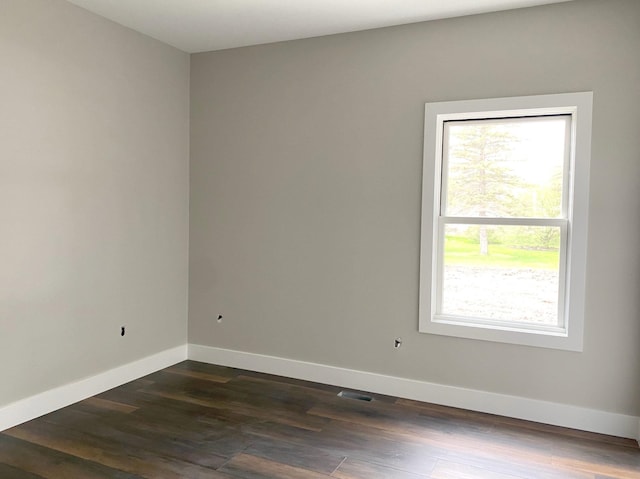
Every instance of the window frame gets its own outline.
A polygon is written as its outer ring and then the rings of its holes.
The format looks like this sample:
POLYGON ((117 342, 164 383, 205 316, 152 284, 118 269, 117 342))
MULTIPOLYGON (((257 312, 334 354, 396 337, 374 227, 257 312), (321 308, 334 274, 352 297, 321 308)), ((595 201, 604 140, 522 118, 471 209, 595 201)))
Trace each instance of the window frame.
MULTIPOLYGON (((591 92, 426 103, 425 107, 420 276, 419 331, 425 333, 573 351, 582 351, 583 343, 587 242, 592 106, 593 92, 591 92), (444 224, 451 224, 451 216, 445 223, 441 218, 443 171, 444 126, 446 121, 524 118, 570 114, 571 145, 563 188, 563 214, 564 218, 556 220, 531 218, 514 220, 507 218, 500 219, 500 224, 553 224, 561 228, 561 242, 560 287, 565 292, 558 298, 564 314, 562 327, 537 327, 507 322, 436 315, 437 298, 441 289, 440 281, 444 250, 440 245, 444 224)), ((486 221, 496 225, 495 218, 490 217, 486 221)), ((472 223, 485 222, 474 217, 472 223)), ((459 217, 461 222, 469 218, 459 217)))

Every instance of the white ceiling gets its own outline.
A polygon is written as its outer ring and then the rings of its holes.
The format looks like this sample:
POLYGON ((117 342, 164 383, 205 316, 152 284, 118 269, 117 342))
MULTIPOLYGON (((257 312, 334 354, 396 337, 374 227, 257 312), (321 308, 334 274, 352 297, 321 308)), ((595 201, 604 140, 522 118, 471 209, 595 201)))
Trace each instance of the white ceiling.
POLYGON ((562 2, 571 0, 67 0, 72 3, 190 53, 215 50, 361 30, 459 16, 562 2))

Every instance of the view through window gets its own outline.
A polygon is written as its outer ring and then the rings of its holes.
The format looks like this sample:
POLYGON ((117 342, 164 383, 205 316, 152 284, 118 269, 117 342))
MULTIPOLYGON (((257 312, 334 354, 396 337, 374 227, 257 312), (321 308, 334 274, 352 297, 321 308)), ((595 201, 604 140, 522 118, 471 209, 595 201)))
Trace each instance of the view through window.
POLYGON ((443 177, 441 208, 444 242, 441 314, 472 318, 553 326, 562 325, 563 316, 559 303, 561 264, 561 244, 566 240, 560 228, 566 223, 566 209, 563 205, 571 130, 571 117, 566 115, 496 120, 450 121, 444 124, 443 177))

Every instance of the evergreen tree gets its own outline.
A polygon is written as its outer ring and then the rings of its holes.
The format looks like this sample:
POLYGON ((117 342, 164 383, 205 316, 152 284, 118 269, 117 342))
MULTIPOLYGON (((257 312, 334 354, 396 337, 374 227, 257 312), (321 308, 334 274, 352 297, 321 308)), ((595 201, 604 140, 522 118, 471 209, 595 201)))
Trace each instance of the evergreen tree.
MULTIPOLYGON (((495 124, 464 124, 452 126, 450 130, 450 154, 448 160, 448 168, 447 215, 489 217, 511 216, 519 203, 516 199, 516 191, 524 182, 508 164, 509 154, 517 138, 505 131, 495 124)), ((480 225, 479 232, 480 254, 488 255, 488 238, 486 225, 480 225)))

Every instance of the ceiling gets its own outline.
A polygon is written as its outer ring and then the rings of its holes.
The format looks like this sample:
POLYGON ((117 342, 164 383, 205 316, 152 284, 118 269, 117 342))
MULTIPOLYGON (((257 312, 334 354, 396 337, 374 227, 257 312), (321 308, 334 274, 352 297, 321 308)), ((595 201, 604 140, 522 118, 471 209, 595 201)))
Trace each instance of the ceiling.
POLYGON ((72 3, 185 51, 192 53, 326 35, 444 18, 563 2, 572 0, 67 0, 72 3))

